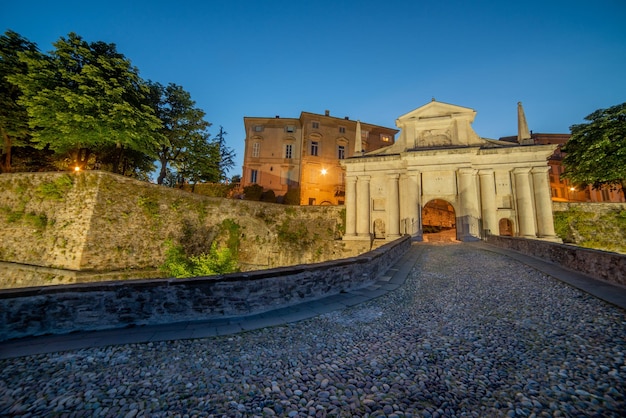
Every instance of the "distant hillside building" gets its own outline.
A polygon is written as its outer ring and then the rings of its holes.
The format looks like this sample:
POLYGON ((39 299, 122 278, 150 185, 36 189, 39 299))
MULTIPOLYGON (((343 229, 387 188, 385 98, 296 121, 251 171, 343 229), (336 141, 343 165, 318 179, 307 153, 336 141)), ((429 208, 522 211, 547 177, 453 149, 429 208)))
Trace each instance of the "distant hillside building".
MULTIPOLYGON (((530 132, 532 143, 539 145, 552 144, 556 144, 557 148, 548 160, 551 195, 553 201, 566 202, 624 202, 624 196, 620 189, 612 190, 608 187, 604 187, 600 190, 596 190, 589 186, 583 189, 579 189, 570 184, 568 180, 560 177, 565 170, 561 162, 566 154, 561 151, 561 147, 569 140, 571 134, 547 133, 536 133, 530 132)), ((511 142, 517 142, 517 136, 501 137, 500 140, 511 142)))
POLYGON ((241 183, 242 188, 257 183, 266 191, 272 190, 279 200, 291 189, 299 190, 301 205, 319 205, 323 204, 338 205, 344 204, 345 196, 345 170, 339 162, 358 153, 372 151, 393 144, 398 130, 333 116, 327 110, 324 115, 306 112, 301 113, 299 118, 265 117, 243 117, 246 133, 243 172, 241 183), (354 143, 358 131, 360 131, 360 143, 354 143))

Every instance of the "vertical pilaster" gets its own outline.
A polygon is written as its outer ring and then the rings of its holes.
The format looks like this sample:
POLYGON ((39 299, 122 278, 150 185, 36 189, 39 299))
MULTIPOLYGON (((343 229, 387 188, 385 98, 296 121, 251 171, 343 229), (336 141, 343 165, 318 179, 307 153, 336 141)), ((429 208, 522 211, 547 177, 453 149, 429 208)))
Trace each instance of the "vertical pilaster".
POLYGON ((370 238, 370 232, 370 176, 358 176, 357 183, 357 202, 356 225, 357 236, 361 238, 370 238))
POLYGON ((389 189, 387 195, 388 197, 386 201, 387 205, 386 209, 387 213, 388 231, 386 238, 389 240, 393 240, 400 237, 400 207, 399 184, 399 174, 390 174, 387 178, 387 183, 389 189))
POLYGON ((483 231, 489 231, 490 234, 497 235, 499 230, 497 222, 497 207, 495 185, 494 171, 490 169, 488 170, 479 170, 480 185, 481 205, 482 211, 483 231))
POLYGON ((534 212, 533 197, 531 192, 530 175, 529 176, 530 170, 529 166, 524 168, 515 168, 513 171, 515 182, 516 205, 518 214, 519 230, 520 236, 528 238, 536 238, 535 214, 534 212))
POLYGON ((535 200, 535 205, 537 224, 537 236, 542 238, 555 239, 557 238, 555 233, 553 217, 551 195, 549 181, 548 166, 535 167, 531 170, 535 200))
POLYGON ((456 216, 461 222, 457 221, 457 228, 461 227, 461 240, 466 241, 480 239, 479 224, 480 213, 479 206, 477 184, 477 170, 468 168, 462 168, 458 170, 459 182, 459 190, 461 206, 461 213, 456 216))
POLYGON ((411 235, 414 240, 421 240, 421 210, 420 206, 421 188, 421 179, 420 172, 411 170, 401 176, 400 198, 402 210, 400 215, 404 227, 400 233, 411 235))
POLYGON ((356 177, 350 176, 346 178, 346 226, 345 237, 352 237, 356 236, 356 187, 357 181, 356 177))

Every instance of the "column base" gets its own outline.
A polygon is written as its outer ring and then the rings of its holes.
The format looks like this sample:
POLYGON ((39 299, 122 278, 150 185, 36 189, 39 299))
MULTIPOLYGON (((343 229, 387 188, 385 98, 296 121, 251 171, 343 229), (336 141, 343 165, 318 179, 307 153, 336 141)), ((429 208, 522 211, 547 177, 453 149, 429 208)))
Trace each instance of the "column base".
POLYGON ((557 236, 538 236, 540 237, 535 238, 539 240, 557 243, 563 244, 563 240, 557 236))
POLYGON ((347 241, 371 241, 370 236, 368 235, 344 235, 342 238, 342 240, 347 241))

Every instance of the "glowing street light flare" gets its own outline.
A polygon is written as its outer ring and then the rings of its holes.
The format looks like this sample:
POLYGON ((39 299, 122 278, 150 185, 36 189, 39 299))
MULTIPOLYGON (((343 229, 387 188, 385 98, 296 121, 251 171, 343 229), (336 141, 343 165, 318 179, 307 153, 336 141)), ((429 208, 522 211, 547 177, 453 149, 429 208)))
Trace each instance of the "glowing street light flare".
POLYGON ((322 175, 326 175, 327 174, 327 170, 326 169, 322 169, 321 172, 322 175))

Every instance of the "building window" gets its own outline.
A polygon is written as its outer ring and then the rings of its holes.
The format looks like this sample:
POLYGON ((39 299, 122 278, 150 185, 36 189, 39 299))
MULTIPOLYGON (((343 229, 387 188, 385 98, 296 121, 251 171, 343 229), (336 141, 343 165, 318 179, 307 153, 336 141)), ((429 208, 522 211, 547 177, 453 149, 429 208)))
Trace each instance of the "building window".
POLYGON ((339 126, 339 133, 344 134, 346 133, 346 128, 342 126, 339 126))
POLYGON ((292 144, 286 144, 285 147, 285 158, 287 159, 291 159, 292 157, 292 144))
POLYGON ((255 125, 254 127, 254 131, 257 132, 262 132, 264 127, 261 125, 255 125))
POLYGON ((254 144, 253 142, 252 157, 259 157, 260 151, 260 144, 259 142, 255 142, 254 144))
POLYGON ((285 126, 285 132, 288 133, 294 133, 296 131, 296 127, 292 125, 287 125, 289 126, 285 126))
POLYGON ((391 140, 391 136, 386 134, 381 134, 380 137, 382 142, 390 142, 391 140))
POLYGON ((343 160, 341 159, 345 159, 345 147, 343 145, 339 145, 338 148, 338 159, 343 160))
POLYGON ((310 182, 313 183, 317 183, 318 179, 318 169, 314 168, 311 170, 310 171, 310 182))
POLYGON ((311 156, 318 156, 318 152, 319 144, 317 141, 312 141, 311 144, 311 156))
POLYGON ((363 140, 367 140, 369 137, 369 131, 365 130, 362 130, 362 131, 361 135, 363 140))
POLYGON ((315 129, 319 129, 319 122, 315 121, 313 121, 312 124, 312 128, 315 129))
POLYGON ((251 170, 250 182, 254 184, 257 183, 258 177, 258 170, 252 169, 254 170, 251 170))

